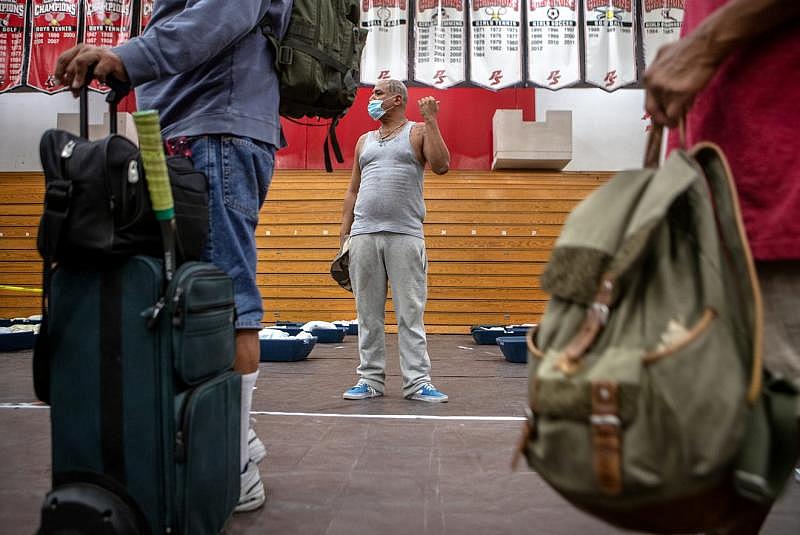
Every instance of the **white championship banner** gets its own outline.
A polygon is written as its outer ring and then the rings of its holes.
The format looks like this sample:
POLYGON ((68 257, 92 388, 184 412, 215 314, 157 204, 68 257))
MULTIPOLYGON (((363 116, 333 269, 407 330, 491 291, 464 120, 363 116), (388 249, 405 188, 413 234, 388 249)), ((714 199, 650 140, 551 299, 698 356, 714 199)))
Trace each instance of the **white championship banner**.
POLYGON ((568 86, 581 81, 577 0, 527 0, 527 20, 528 80, 534 84, 554 90, 568 86))
POLYGON ((635 41, 634 28, 634 0, 584 0, 585 49, 585 82, 612 91, 636 81, 635 41))
POLYGON ((679 39, 685 12, 684 5, 686 0, 643 0, 642 24, 643 32, 642 37, 645 68, 649 66, 655 58, 659 48, 665 44, 673 42, 679 39))
POLYGON ((473 84, 495 90, 515 85, 522 81, 522 47, 521 22, 522 14, 520 2, 525 0, 471 0, 471 13, 470 36, 471 45, 470 56, 470 80, 473 84))
POLYGON ((365 46, 362 53, 360 79, 362 83, 374 85, 380 79, 395 79, 403 81, 408 80, 408 19, 409 13, 407 0, 361 0, 360 26, 369 30, 365 46))
POLYGON ((414 25, 415 29, 414 80, 438 88, 447 88, 465 81, 466 45, 465 34, 466 8, 466 0, 416 0, 417 10, 414 25))

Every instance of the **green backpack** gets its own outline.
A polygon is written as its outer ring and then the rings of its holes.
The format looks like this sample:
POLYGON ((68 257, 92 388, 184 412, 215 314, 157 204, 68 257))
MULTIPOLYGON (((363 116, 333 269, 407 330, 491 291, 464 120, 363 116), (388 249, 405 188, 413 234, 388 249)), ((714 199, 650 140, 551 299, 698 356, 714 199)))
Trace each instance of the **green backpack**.
MULTIPOLYGON (((792 470, 797 447, 796 392, 786 381, 762 375, 761 349, 762 335, 761 296, 727 164, 719 148, 703 144, 689 153, 675 150, 661 168, 619 173, 575 208, 566 222, 540 282, 552 296, 535 336, 529 333, 529 413, 520 449, 533 469, 566 498, 580 508, 624 528, 656 532, 695 532, 717 527, 748 499, 767 504, 775 499, 792 470)), ((650 140, 657 160, 660 132, 650 140)))
POLYGON ((335 133, 335 128, 354 101, 358 87, 361 53, 366 42, 367 30, 359 27, 359 0, 294 0, 288 28, 283 38, 279 39, 271 27, 267 16, 260 22, 261 30, 275 47, 276 67, 280 78, 281 115, 290 119, 299 119, 305 117, 331 119, 324 148, 326 169, 332 171, 328 142, 329 138, 337 161, 342 164, 343 158, 335 133))

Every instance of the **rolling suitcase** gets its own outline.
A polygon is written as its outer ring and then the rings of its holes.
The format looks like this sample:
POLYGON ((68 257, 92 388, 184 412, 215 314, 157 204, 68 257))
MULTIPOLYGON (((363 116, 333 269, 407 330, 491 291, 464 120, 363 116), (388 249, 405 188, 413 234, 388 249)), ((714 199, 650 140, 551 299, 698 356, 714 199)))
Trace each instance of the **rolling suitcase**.
MULTIPOLYGON (((212 264, 196 261, 184 262, 167 283, 162 259, 146 255, 104 254, 101 250, 90 263, 64 260, 50 272, 50 260, 45 260, 47 305, 44 324, 45 342, 36 351, 35 378, 37 394, 51 404, 52 460, 53 487, 42 506, 40 533, 123 534, 218 534, 239 499, 240 375, 232 371, 235 349, 233 280, 212 264)), ((50 251, 59 251, 58 244, 51 244, 50 251)), ((67 227, 60 235, 75 231, 67 227)))

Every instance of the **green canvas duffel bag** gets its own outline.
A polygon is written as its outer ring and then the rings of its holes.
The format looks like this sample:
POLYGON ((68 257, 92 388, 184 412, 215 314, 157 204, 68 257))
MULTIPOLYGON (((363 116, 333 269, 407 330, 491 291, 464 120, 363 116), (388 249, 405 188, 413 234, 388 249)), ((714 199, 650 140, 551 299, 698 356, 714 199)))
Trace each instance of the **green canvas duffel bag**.
MULTIPOLYGON (((658 532, 696 532, 717 526, 747 500, 768 503, 775 499, 792 470, 797 444, 795 391, 787 382, 761 373, 762 317, 758 284, 728 166, 719 147, 703 144, 688 152, 675 150, 661 167, 619 173, 576 207, 567 220, 540 283, 552 296, 536 334, 529 336, 529 414, 520 448, 529 465, 563 496, 581 508, 621 527, 658 532)), ((661 133, 658 129, 650 140, 648 161, 658 161, 661 133)))

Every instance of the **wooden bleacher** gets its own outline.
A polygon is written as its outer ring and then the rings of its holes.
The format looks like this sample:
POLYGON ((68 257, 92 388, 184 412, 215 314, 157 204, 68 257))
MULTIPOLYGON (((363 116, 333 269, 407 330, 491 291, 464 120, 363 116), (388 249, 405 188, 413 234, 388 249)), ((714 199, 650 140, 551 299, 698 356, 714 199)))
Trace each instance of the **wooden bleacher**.
MULTIPOLYGON (((452 171, 443 177, 426 173, 425 196, 427 211, 425 229, 429 263, 429 296, 425 320, 428 333, 465 333, 472 324, 501 324, 537 322, 548 298, 537 282, 568 212, 584 197, 609 177, 609 173, 501 172, 452 171)), ((349 172, 279 171, 275 174, 257 229, 258 260, 258 281, 264 301, 265 321, 351 320, 356 317, 353 295, 339 288, 328 274, 330 262, 338 250, 342 201, 349 181, 349 172)), ((0 284, 38 289, 41 285, 41 266, 35 243, 43 193, 43 179, 40 173, 0 173, 0 284)), ((34 293, 0 290, 0 317, 25 316, 39 312, 39 296, 34 293)), ((390 331, 395 330, 391 301, 387 302, 387 321, 390 331)))

